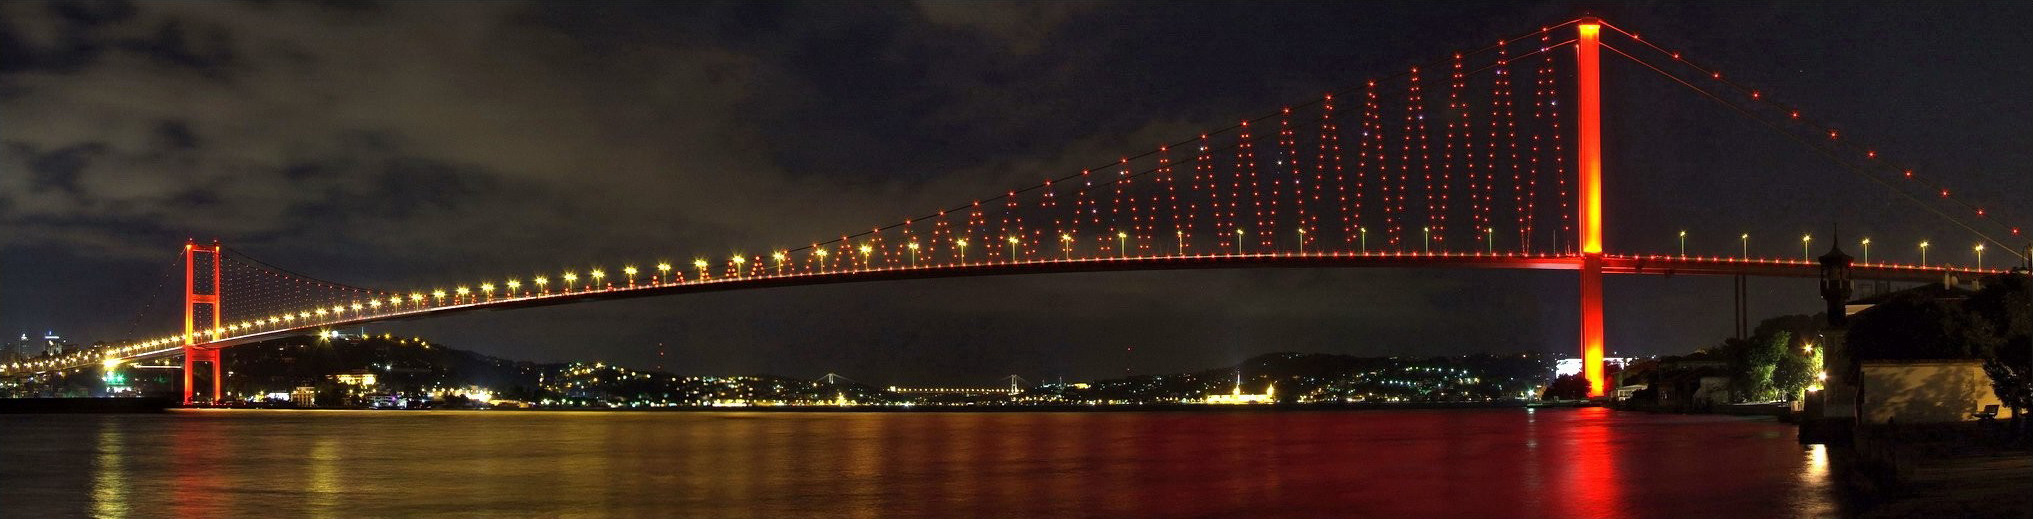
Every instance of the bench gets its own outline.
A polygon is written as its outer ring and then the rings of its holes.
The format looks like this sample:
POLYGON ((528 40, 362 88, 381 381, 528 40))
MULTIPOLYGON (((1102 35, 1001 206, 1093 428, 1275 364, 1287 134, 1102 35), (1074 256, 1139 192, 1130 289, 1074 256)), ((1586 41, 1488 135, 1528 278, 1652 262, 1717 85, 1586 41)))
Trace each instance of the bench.
POLYGON ((2000 405, 1996 404, 1984 405, 1983 411, 1972 413, 1972 417, 1982 422, 1991 422, 1995 420, 2000 409, 2000 405))

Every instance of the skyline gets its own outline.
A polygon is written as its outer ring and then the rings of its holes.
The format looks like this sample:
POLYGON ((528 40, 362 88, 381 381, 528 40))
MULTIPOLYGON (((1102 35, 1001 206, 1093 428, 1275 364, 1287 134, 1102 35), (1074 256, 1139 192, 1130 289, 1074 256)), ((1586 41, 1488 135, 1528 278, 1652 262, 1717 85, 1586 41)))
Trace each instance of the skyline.
MULTIPOLYGON (((195 81, 187 93, 228 85, 259 91, 269 80, 302 91, 324 60, 278 72, 232 34, 264 16, 308 16, 292 5, 217 11, 169 6, 215 30, 164 29, 150 46, 110 45, 60 61, 17 23, 32 6, 7 7, 7 84, 4 168, 30 173, 0 180, 0 223, 26 231, 0 241, 8 290, 0 294, 0 327, 99 321, 121 303, 176 293, 148 294, 147 255, 208 232, 251 254, 344 283, 397 279, 417 287, 529 271, 679 256, 747 243, 753 249, 839 233, 839 222, 875 222, 1058 174, 1270 108, 1265 99, 1293 100, 1447 52, 1404 43, 1401 25, 1333 35, 1341 45, 1305 60, 1296 46, 1223 35, 1182 52, 1188 59, 1238 69, 1155 88, 1052 78, 1102 77, 1120 63, 1157 70, 1182 61, 1153 58, 1078 61, 1080 29, 1122 19, 1124 8, 1005 7, 1039 12, 991 20, 1058 20, 1042 37, 949 11, 865 13, 864 24, 891 23, 890 39, 820 36, 871 32, 796 24, 797 13, 645 13, 646 24, 725 16, 776 28, 806 49, 757 49, 734 28, 713 26, 661 43, 628 40, 625 17, 552 6, 501 16, 553 30, 564 41, 604 52, 641 46, 678 53, 667 71, 731 97, 739 110, 688 99, 695 90, 624 82, 643 71, 599 70, 577 88, 508 93, 529 103, 455 102, 463 79, 514 79, 518 65, 556 72, 594 64, 557 56, 391 76, 446 88, 410 99, 392 92, 311 89, 346 101, 331 109, 200 96, 201 103, 155 99, 160 120, 57 125, 50 115, 134 92, 123 82, 100 98, 51 88, 88 87, 123 60, 145 64, 137 74, 195 81), (913 90, 908 76, 929 71, 969 77, 934 43, 957 34, 993 59, 965 71, 1019 104, 948 85, 913 90), (571 123, 560 100, 578 100, 601 120, 557 125, 478 124, 466 130, 394 109, 444 102, 454 121, 485 124, 495 117, 571 123), (701 137, 755 148, 660 150, 608 158, 612 173, 582 171, 601 152, 701 137), (661 116, 576 95, 630 93, 660 97, 661 116), (813 69, 806 54, 842 41, 873 44, 885 53, 830 49, 844 61, 813 69), (270 114, 308 114, 320 122, 371 122, 366 130, 262 123, 270 114), (122 183, 179 177, 217 190, 142 192, 122 183), (815 77, 772 84, 764 56, 782 58, 815 77), (712 89, 715 64, 747 72, 738 93, 712 89), (182 116, 225 106, 256 122, 182 116), (801 93, 823 100, 771 110, 772 101, 801 93), (716 60, 711 48, 746 56, 750 69, 716 60), (641 135, 607 135, 598 126, 616 121, 619 128, 654 130, 641 135), (700 114, 728 116, 711 124, 665 126, 700 114), (1013 64, 1062 70, 1003 77, 1013 64), (234 140, 282 128, 250 149, 234 140), (267 199, 319 193, 280 206, 267 199), (95 214, 126 203, 146 210, 95 214), (947 109, 919 114, 928 98, 947 109), (893 106, 854 106, 869 97, 893 106), (24 136, 27 127, 63 130, 24 136)), ((502 356, 535 359, 579 353, 571 345, 529 338, 586 335, 590 343, 644 345, 610 350, 611 362, 645 365, 658 340, 699 353, 705 367, 797 372, 847 364, 869 372, 950 371, 972 365, 1029 364, 1039 372, 1115 364, 1152 372, 1279 349, 1338 353, 1438 355, 1521 349, 1566 352, 1572 345, 1571 273, 1351 269, 1069 274, 767 289, 465 315, 385 326, 502 356), (931 303, 973 298, 959 308, 931 303)), ((1673 228, 1693 228, 1711 255, 1735 251, 1737 232, 1774 237, 1753 247, 1785 258, 1794 235, 1828 226, 1774 215, 1824 214, 1893 244, 1917 236, 1951 244, 1946 224, 1874 208, 1895 202, 1855 179, 1768 135, 1741 138, 1747 126, 1686 93, 1619 80, 1638 76, 1612 67, 1608 78, 1611 243, 1667 253, 1673 228), (1745 166, 1805 172, 1792 178, 1743 178, 1757 192, 1721 198, 1704 173, 1745 166), (1678 135, 1645 136, 1639 104, 1693 127, 1678 135), (1729 205, 1728 230, 1692 226, 1709 207, 1684 207, 1691 199, 1729 205), (1706 162, 1662 165, 1632 152, 1651 145, 1706 162)), ((1791 20, 1781 8, 1731 8, 1624 6, 1604 17, 1703 55, 1885 141, 1916 162, 1946 170, 2007 172, 2023 158, 2024 101, 2001 96, 2018 77, 1966 85, 1929 83, 1930 74, 1901 74, 1853 91, 1872 63, 1786 65, 1842 42, 1773 42, 1742 38, 1783 22, 1842 24, 1839 12, 1824 20, 1791 20), (1906 99, 1921 93, 1986 110, 1941 110, 1906 99), (1920 136, 1900 129, 1930 117, 1959 123, 1920 136), (1737 39, 1690 30, 1704 14, 1737 39)), ((1608 285, 1611 348, 1644 355, 1699 347, 1658 337, 1721 337, 1728 329, 1725 280, 1613 279, 1608 285)), ((1848 13, 1853 30, 1886 37, 1857 55, 1922 54, 1969 41, 1901 40, 1931 23, 1964 25, 2013 19, 1944 9, 1902 14, 1848 13)), ((1489 10, 1437 31, 1440 42, 1527 31, 1516 20, 1559 21, 1571 12, 1550 7, 1444 6, 1438 11, 1489 10)), ((1756 281, 1753 314, 1804 313, 1818 307, 1810 281, 1756 281)), ((542 51, 557 42, 502 30, 479 34, 542 51)), ((167 7, 150 5, 129 21, 82 31, 130 32, 167 7)), ((1278 11, 1266 25, 1318 16, 1329 6, 1278 11)), ((1992 43, 1987 61, 1997 67, 2026 47, 1992 43)), ((1442 19, 1434 7, 1392 6, 1411 19, 1442 19)), ((120 332, 54 324, 91 340, 120 332)), ((1994 200, 2023 200, 2025 186, 2004 186, 1994 200)), ((371 8, 332 16, 409 18, 371 8)), ((1985 43, 1998 34, 1974 30, 1954 35, 1985 43)))

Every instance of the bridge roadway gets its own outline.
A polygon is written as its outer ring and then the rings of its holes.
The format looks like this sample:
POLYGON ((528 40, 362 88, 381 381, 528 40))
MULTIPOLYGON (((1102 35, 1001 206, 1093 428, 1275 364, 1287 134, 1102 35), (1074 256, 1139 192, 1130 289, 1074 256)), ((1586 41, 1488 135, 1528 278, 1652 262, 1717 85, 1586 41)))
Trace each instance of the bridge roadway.
MULTIPOLYGON (((1042 259, 1008 262, 935 263, 917 267, 840 268, 821 271, 711 278, 667 283, 651 282, 575 290, 538 292, 524 291, 517 295, 452 297, 452 303, 420 303, 422 308, 369 310, 285 323, 247 326, 253 333, 200 331, 199 347, 220 348, 290 336, 317 329, 421 318, 472 311, 550 306, 578 302, 705 292, 840 283, 977 276, 1144 270, 1263 268, 1458 268, 1532 270, 1580 270, 1582 261, 1579 255, 1463 252, 1338 252, 1304 253, 1280 252, 1251 254, 1165 255, 1098 258, 1042 259)), ((1818 278, 1819 266, 1811 260, 1664 255, 1604 255, 1605 274, 1735 276, 1818 278)), ((176 356, 183 352, 182 336, 86 350, 58 358, 0 366, 0 376, 17 376, 176 356)), ((1882 263, 1857 263, 1852 269, 1852 279, 1931 283, 1947 276, 1966 277, 2002 273, 2002 269, 1979 270, 1958 266, 1928 266, 1882 263)))

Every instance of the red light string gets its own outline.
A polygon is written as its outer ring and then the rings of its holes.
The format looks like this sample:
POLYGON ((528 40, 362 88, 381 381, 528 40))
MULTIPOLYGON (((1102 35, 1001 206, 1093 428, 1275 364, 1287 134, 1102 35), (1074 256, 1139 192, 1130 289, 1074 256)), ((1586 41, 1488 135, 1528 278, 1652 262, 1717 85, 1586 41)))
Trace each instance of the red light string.
POLYGON ((1444 236, 1453 164, 1459 159, 1463 162, 1467 186, 1466 192, 1471 204, 1471 224, 1479 233, 1482 218, 1479 200, 1479 184, 1474 165, 1473 145, 1470 136, 1470 114, 1461 98, 1466 83, 1461 53, 1455 53, 1449 84, 1447 105, 1443 114, 1444 124, 1442 157, 1440 173, 1439 200, 1437 208, 1429 201, 1428 213, 1437 215, 1439 221, 1433 224, 1432 232, 1444 236), (1458 130, 1460 137, 1460 149, 1458 158, 1456 140, 1458 130), (1447 114, 1459 114, 1455 118, 1447 114))
MULTIPOLYGON (((1485 198, 1491 206, 1491 213, 1495 212, 1495 177, 1503 173, 1497 169, 1499 158, 1508 165, 1509 180, 1508 184, 1513 200, 1513 224, 1519 231, 1521 243, 1525 224, 1525 195, 1519 161, 1515 107, 1510 74, 1510 60, 1507 46, 1499 42, 1497 52, 1497 60, 1492 89, 1492 111, 1490 149, 1490 171, 1492 179, 1485 187, 1485 198), (1500 139, 1505 144, 1500 148, 1497 143, 1500 139)), ((1493 251, 1494 241, 1492 236, 1484 239, 1490 240, 1486 246, 1493 251)), ((1490 231, 1493 235, 1496 229, 1492 226, 1490 231)))
MULTIPOLYGON (((1332 94, 1327 94, 1323 100, 1319 140, 1319 155, 1316 159, 1316 176, 1312 198, 1315 207, 1320 207, 1328 176, 1332 178, 1332 185, 1336 186, 1338 199, 1331 206, 1342 210, 1342 221, 1348 221, 1346 183, 1343 160, 1340 144, 1340 131, 1334 118, 1335 108, 1332 94)), ((1307 223, 1308 239, 1318 241, 1316 237, 1310 236, 1311 233, 1317 233, 1319 228, 1319 218, 1316 213, 1307 223)))
MULTIPOLYGON (((1703 66, 1683 57, 1681 53, 1667 50, 1618 27, 1605 23, 1605 26, 1733 90, 1752 101, 1786 114, 1787 120, 1810 129, 1814 133, 1825 135, 1827 142, 1845 151, 1849 158, 1831 157, 1840 160, 1855 160, 1871 165, 1857 169, 1875 169, 1896 174, 1896 178, 1911 181, 1943 200, 1955 204, 1974 217, 1989 222, 2013 236, 2023 236, 2019 226, 2009 224, 1992 217, 1992 212, 1979 205, 1954 196, 1945 183, 1914 173, 1914 169, 1880 157, 1875 147, 1867 146, 1846 138, 1832 125, 1803 115, 1799 109, 1774 99, 1760 90, 1731 79, 1725 79, 1719 69, 1703 66)), ((1708 94, 1717 101, 1727 103, 1718 96, 1683 80, 1650 63, 1619 50, 1618 54, 1647 66, 1657 72, 1680 81, 1686 86, 1708 94)), ((1954 220, 1968 230, 2024 259, 2023 252, 1946 214, 1936 212, 1941 216, 1954 220)))
MULTIPOLYGON (((1559 76, 1554 74, 1555 68, 1552 52, 1542 54, 1542 75, 1546 89, 1547 122, 1552 126, 1547 134, 1551 136, 1552 173, 1557 183, 1557 199, 1559 207, 1560 232, 1554 235, 1554 250, 1563 254, 1572 254, 1578 239, 1573 226, 1574 215, 1565 166, 1564 129, 1558 103, 1559 97, 1559 76), (1560 241, 1566 237, 1566 244, 1560 241)), ((1542 47, 1546 46, 1550 38, 1550 33, 1541 37, 1542 47)))
POLYGON ((1268 218, 1269 225, 1263 229, 1261 234, 1264 248, 1270 250, 1277 248, 1277 244, 1283 242, 1276 237, 1284 232, 1278 220, 1279 206, 1284 197, 1283 192, 1289 191, 1295 200, 1293 210, 1301 221, 1293 229, 1303 228, 1303 208, 1296 200, 1299 195, 1299 181, 1303 170, 1298 159, 1298 150, 1295 132, 1291 124, 1290 108, 1286 108, 1280 120, 1280 167, 1271 178, 1271 196, 1269 201, 1268 218), (1280 189, 1288 185, 1290 189, 1280 189))

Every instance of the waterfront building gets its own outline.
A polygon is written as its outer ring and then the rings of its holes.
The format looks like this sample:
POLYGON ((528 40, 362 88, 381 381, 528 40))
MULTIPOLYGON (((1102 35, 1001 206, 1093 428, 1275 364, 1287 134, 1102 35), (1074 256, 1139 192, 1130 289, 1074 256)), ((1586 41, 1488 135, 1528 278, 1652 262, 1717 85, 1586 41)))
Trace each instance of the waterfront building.
POLYGON ((1266 404, 1275 403, 1275 383, 1267 384, 1264 392, 1260 394, 1246 394, 1242 392, 1242 380, 1239 371, 1230 394, 1208 394, 1199 403, 1217 405, 1266 404))

